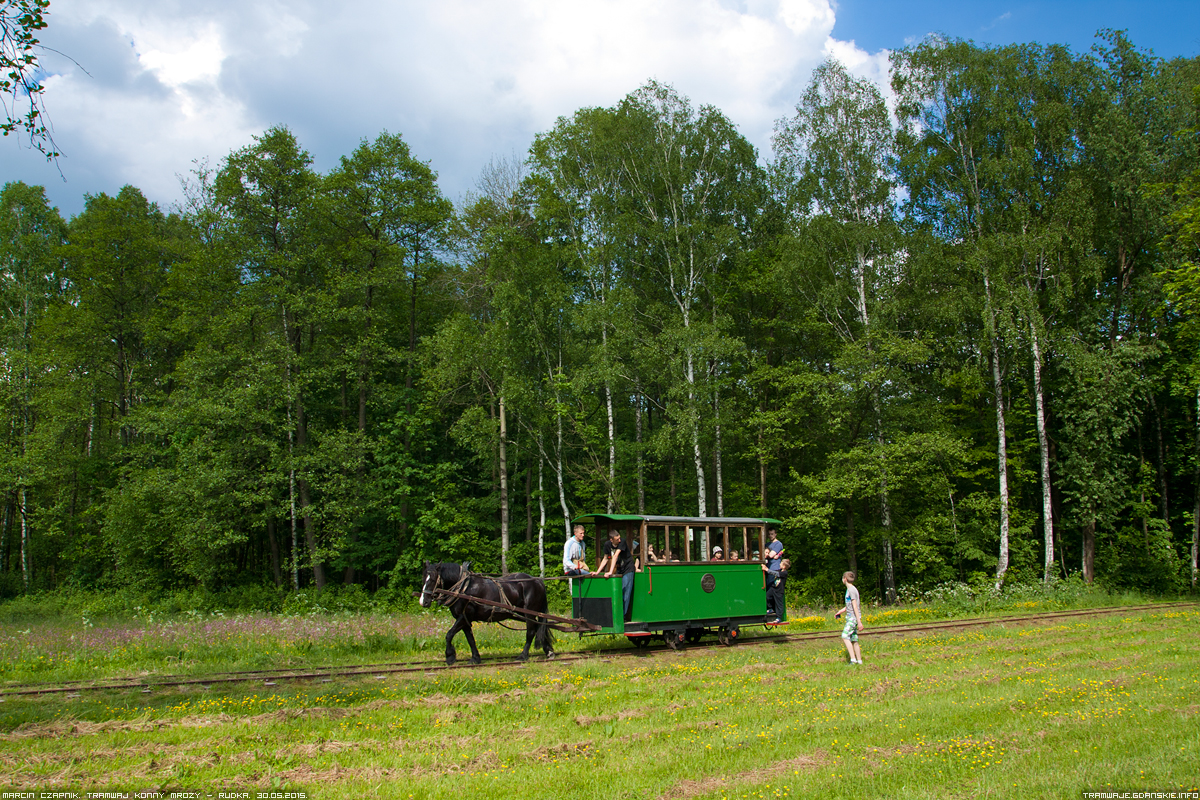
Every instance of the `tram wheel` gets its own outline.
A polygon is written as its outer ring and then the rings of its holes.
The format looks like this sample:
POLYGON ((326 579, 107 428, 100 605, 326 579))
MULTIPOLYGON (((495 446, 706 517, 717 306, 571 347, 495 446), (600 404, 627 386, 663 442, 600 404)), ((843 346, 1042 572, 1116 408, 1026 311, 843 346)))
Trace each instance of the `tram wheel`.
POLYGON ((718 639, 720 644, 727 647, 735 644, 739 636, 739 629, 735 626, 731 626, 720 630, 718 639))

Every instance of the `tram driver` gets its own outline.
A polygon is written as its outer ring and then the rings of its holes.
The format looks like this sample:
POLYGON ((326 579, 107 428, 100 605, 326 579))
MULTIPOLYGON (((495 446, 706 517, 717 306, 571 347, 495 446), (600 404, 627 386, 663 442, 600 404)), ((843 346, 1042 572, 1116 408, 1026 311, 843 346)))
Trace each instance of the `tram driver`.
POLYGON ((612 577, 615 572, 620 571, 622 579, 623 605, 625 621, 629 621, 630 617, 634 580, 635 560, 627 543, 622 540, 619 532, 614 529, 609 531, 609 540, 605 545, 605 555, 598 570, 607 562, 608 567, 607 571, 603 573, 604 577, 612 577))

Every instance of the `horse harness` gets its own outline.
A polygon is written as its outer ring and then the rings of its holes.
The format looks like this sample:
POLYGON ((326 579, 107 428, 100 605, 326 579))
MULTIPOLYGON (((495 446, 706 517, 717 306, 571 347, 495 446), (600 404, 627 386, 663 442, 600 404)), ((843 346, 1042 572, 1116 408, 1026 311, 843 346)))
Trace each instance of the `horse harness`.
MULTIPOLYGON (((509 608, 516 610, 516 608, 508 597, 504 589, 505 580, 501 579, 496 579, 473 573, 464 565, 461 569, 461 574, 459 579, 448 591, 460 594, 466 594, 466 590, 470 585, 471 577, 481 577, 496 584, 501 602, 509 608)), ((497 611, 496 606, 488 606, 488 618, 478 621, 496 622, 495 618, 497 611)), ((435 591, 441 586, 442 578, 439 570, 435 587, 435 591)), ((514 616, 502 611, 510 618, 514 616)), ((467 606, 464 606, 464 615, 467 606)), ((466 601, 468 606, 471 601, 466 601)), ((445 603, 448 607, 451 603, 445 603)))

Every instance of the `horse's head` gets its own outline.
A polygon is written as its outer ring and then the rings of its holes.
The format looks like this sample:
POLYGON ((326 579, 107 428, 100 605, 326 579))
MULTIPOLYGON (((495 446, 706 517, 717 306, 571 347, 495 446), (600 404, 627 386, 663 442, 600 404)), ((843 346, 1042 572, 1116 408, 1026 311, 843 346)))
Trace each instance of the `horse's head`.
POLYGON ((440 578, 439 565, 426 561, 423 574, 422 583, 422 588, 419 600, 419 605, 424 608, 428 608, 433 603, 433 593, 435 589, 439 588, 440 578))
POLYGON ((419 599, 419 604, 423 607, 430 607, 435 602, 435 590, 456 587, 463 575, 468 573, 471 561, 460 564, 455 564, 443 562, 432 562, 426 561, 422 581, 422 589, 419 599))

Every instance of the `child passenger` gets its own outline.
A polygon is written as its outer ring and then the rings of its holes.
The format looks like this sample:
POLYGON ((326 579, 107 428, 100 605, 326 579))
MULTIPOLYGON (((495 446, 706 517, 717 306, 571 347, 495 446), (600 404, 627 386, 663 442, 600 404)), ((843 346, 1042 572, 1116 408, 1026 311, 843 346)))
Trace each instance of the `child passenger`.
POLYGON ((841 636, 850 658, 850 664, 862 664, 861 651, 857 635, 863 631, 861 607, 859 592, 853 584, 856 577, 854 571, 846 571, 843 576, 842 581, 846 588, 845 601, 845 607, 835 613, 835 619, 845 613, 846 617, 845 625, 841 636))

